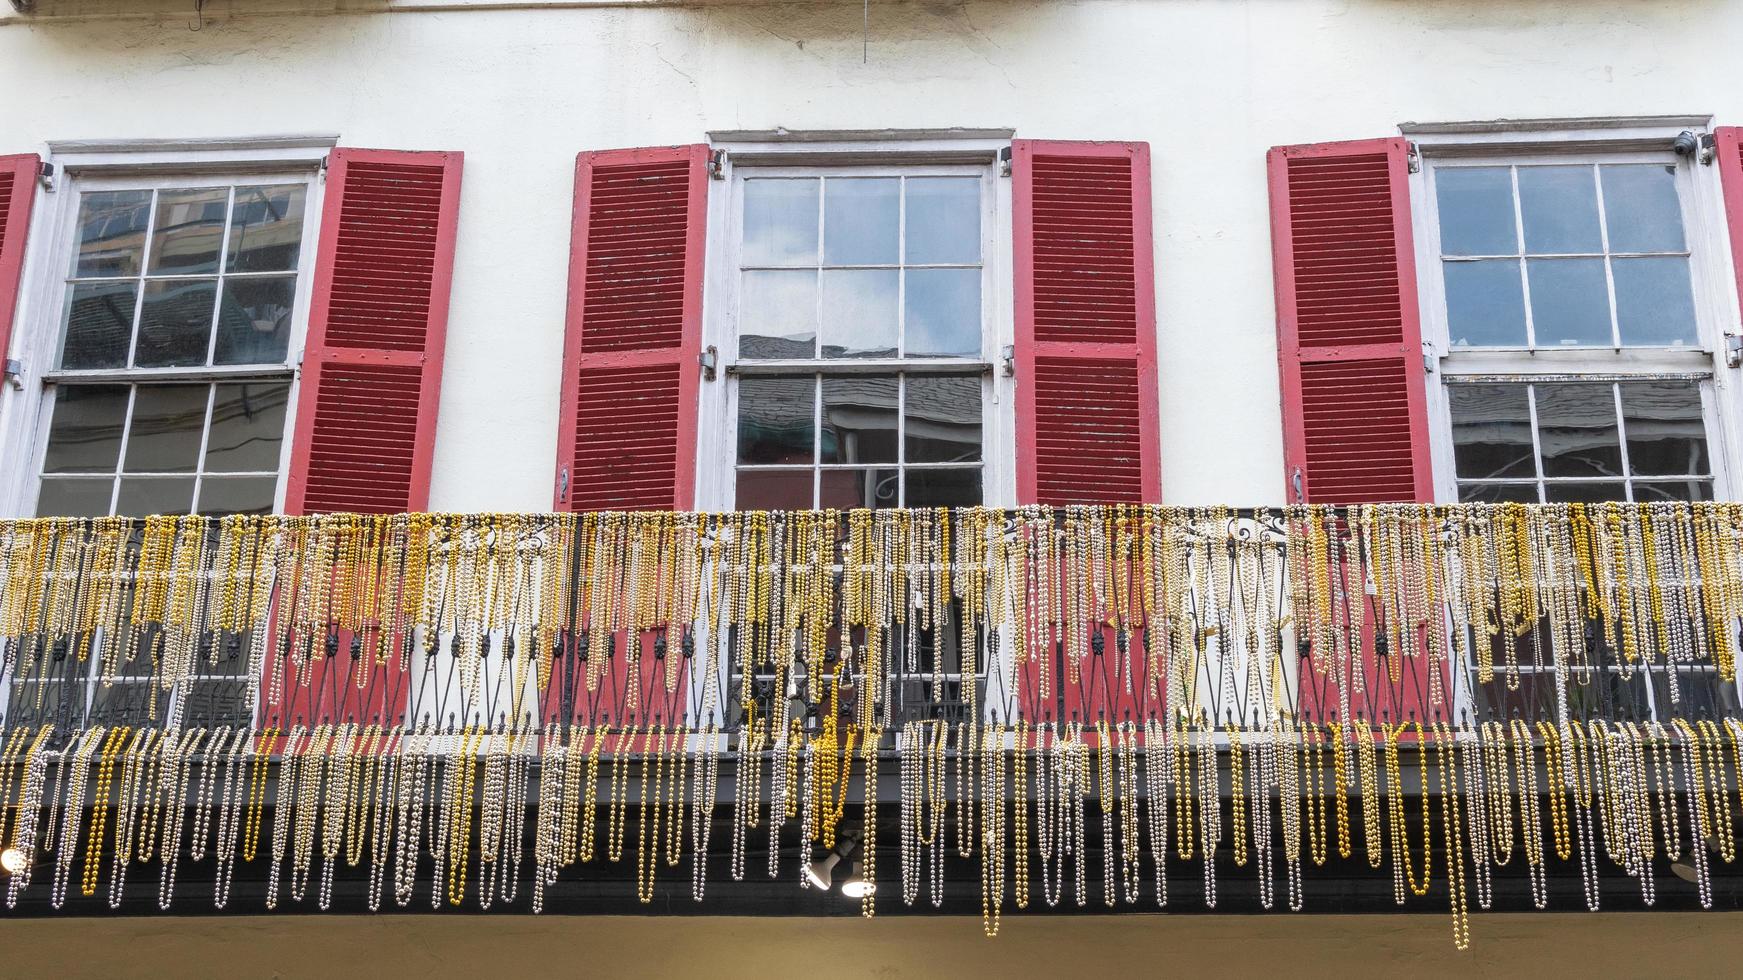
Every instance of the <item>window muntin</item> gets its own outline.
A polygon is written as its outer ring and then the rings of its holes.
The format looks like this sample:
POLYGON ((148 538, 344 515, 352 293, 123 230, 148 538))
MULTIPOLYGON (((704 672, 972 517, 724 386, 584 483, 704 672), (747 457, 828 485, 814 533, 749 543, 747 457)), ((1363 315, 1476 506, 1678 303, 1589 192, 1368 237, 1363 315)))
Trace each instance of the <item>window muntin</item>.
POLYGON ((986 178, 978 169, 922 168, 887 170, 841 169, 751 172, 740 180, 737 258, 736 506, 743 508, 971 506, 984 500, 983 407, 989 397, 984 369, 986 178))
POLYGON ((1449 347, 1453 348, 1697 347, 1699 343, 1690 262, 1674 164, 1642 162, 1581 162, 1536 164, 1442 165, 1435 169, 1434 181, 1449 347))
POLYGON ((292 373, 289 362, 310 204, 307 180, 270 178, 256 181, 165 180, 152 187, 96 183, 79 195, 69 235, 54 365, 45 377, 46 421, 40 437, 37 512, 43 516, 269 513, 276 499, 292 373))
POLYGON ((1712 468, 1704 421, 1701 386, 1697 381, 1631 380, 1452 383, 1446 386, 1452 426, 1454 464, 1460 500, 1533 502, 1705 500, 1713 497, 1712 468))

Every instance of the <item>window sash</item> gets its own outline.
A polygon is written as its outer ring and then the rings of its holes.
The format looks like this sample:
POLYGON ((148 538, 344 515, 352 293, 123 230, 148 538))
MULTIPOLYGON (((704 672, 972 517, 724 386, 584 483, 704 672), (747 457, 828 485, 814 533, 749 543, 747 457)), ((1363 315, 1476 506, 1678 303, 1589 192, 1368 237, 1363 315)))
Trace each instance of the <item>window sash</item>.
MULTIPOLYGON (((70 175, 56 216, 46 282, 47 293, 37 325, 33 357, 47 367, 35 373, 40 387, 35 403, 36 415, 22 436, 29 439, 30 467, 17 485, 19 509, 31 514, 38 499, 56 392, 64 385, 79 383, 138 384, 164 382, 289 382, 284 436, 276 470, 240 473, 235 476, 276 476, 273 510, 283 509, 299 378, 298 365, 306 335, 318 244, 322 186, 318 178, 318 160, 264 170, 244 159, 229 167, 221 154, 212 160, 186 164, 182 172, 121 171, 70 175), (188 278, 231 279, 293 276, 294 282, 291 319, 285 360, 260 364, 66 370, 59 368, 70 282, 123 281, 140 282, 188 278), (72 278, 73 257, 79 245, 79 206, 84 195, 109 191, 150 189, 155 192, 195 188, 295 184, 305 186, 302 231, 295 272, 223 273, 205 277, 145 276, 149 256, 143 253, 140 276, 72 278)), ((137 308, 128 342, 130 362, 138 336, 137 308)), ((208 362, 217 331, 214 326, 208 346, 208 362)))

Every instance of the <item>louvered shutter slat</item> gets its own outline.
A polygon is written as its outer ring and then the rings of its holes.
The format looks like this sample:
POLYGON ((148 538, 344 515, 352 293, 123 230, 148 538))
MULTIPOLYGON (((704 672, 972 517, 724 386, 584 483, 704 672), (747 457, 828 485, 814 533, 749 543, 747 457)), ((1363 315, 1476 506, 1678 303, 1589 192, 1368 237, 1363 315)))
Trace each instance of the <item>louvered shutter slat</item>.
POLYGON ((1013 143, 1013 187, 1018 383, 1018 490, 1020 503, 1070 504, 1158 501, 1160 490, 1148 149, 1143 143, 1087 143, 1019 140, 1013 143))
POLYGON ((463 156, 456 152, 405 152, 343 148, 331 157, 296 427, 292 469, 287 488, 287 512, 296 513, 343 512, 396 513, 427 508, 463 156))
POLYGON ((708 147, 690 146, 585 152, 578 157, 555 503, 563 510, 640 510, 689 509, 693 499, 703 256, 708 147))
POLYGON ((21 285, 26 243, 35 195, 35 179, 40 167, 40 158, 32 154, 0 156, 0 362, 9 356, 9 343, 21 285))
POLYGON ((1408 145, 1402 138, 1274 148, 1269 156, 1287 490, 1290 500, 1344 504, 1433 500, 1422 355, 1408 199, 1408 145))

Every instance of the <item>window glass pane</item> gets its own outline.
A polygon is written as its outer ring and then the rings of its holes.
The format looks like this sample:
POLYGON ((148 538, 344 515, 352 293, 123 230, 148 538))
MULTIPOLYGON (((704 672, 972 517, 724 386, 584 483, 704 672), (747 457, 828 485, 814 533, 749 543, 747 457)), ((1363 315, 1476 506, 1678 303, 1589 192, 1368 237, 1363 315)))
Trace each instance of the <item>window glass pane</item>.
MULTIPOLYGON (((1569 384, 1534 384, 1543 472, 1548 477, 1620 476, 1622 472, 1620 447, 1612 386, 1608 384, 1569 384)), ((1621 499, 1607 497, 1581 499, 1621 499)))
POLYGON ((148 227, 151 199, 151 191, 110 191, 85 194, 81 197, 79 219, 79 244, 72 271, 73 277, 115 277, 136 276, 140 273, 145 235, 148 227))
POLYGON ((1593 168, 1583 165, 1569 166, 1530 166, 1518 168, 1517 175, 1526 251, 1535 254, 1576 253, 1596 253, 1602 251, 1593 168))
POLYGON ((223 284, 223 298, 220 306, 214 364, 282 363, 286 360, 296 281, 294 277, 229 278, 223 284))
POLYGON ((904 297, 905 313, 905 351, 907 355, 974 356, 979 354, 981 345, 981 271, 977 269, 920 269, 907 271, 904 297))
POLYGON ((195 480, 191 477, 134 477, 122 479, 116 509, 118 516, 142 516, 164 514, 185 514, 191 511, 195 480))
POLYGON ((831 178, 824 182, 824 263, 830 265, 896 264, 898 251, 898 180, 894 178, 831 178))
POLYGON ((1684 501, 1707 501, 1713 499, 1713 488, 1712 481, 1707 479, 1689 479, 1691 480, 1668 481, 1634 482, 1634 501, 1641 502, 1684 501))
POLYGON ((81 517, 104 516, 109 513, 113 484, 112 478, 81 478, 50 477, 42 479, 36 510, 38 517, 81 517))
POLYGON ((1646 164, 1612 165, 1600 166, 1609 249, 1613 252, 1680 251, 1686 246, 1673 165, 1646 164))
POLYGON ((214 274, 218 271, 229 197, 229 187, 194 189, 167 189, 159 191, 156 218, 152 238, 150 273, 154 275, 190 274, 214 274))
POLYGON ((813 460, 814 434, 815 378, 810 375, 786 377, 743 377, 738 382, 738 462, 759 464, 798 463, 810 464, 813 460))
POLYGON ((1449 338, 1452 346, 1525 346, 1527 340, 1521 278, 1517 261, 1511 258, 1443 263, 1448 311, 1449 338))
POLYGON ((860 376, 826 377, 822 380, 823 406, 823 425, 820 460, 825 463, 893 463, 897 461, 898 424, 897 419, 898 379, 894 374, 860 376))
POLYGON ((305 207, 306 186, 299 184, 292 185, 236 187, 229 236, 226 270, 230 272, 255 272, 294 271, 298 264, 305 207))
POLYGON ((1546 481, 1545 486, 1546 503, 1568 503, 1577 502, 1594 503, 1612 501, 1624 501, 1626 497, 1623 484, 1602 481, 1586 482, 1568 482, 1546 481))
POLYGON ((1612 268, 1617 308, 1617 318, 1623 344, 1665 346, 1693 345, 1696 341, 1696 324, 1687 256, 1613 258, 1612 268))
POLYGON ((964 468, 955 467, 941 468, 921 467, 906 470, 906 494, 904 506, 911 508, 977 506, 982 500, 980 467, 964 468))
POLYGON ((219 515, 242 513, 265 514, 272 511, 276 486, 276 477, 217 477, 207 476, 201 480, 197 512, 204 514, 219 515))
POLYGON ((817 332, 817 272, 812 270, 752 270, 743 272, 739 326, 739 356, 748 359, 812 358, 816 356, 815 343, 817 332))
POLYGON ((135 367, 197 366, 206 364, 217 288, 217 280, 147 280, 141 309, 140 334, 135 353, 135 367))
POLYGON ((213 414, 204 457, 204 468, 209 471, 228 472, 251 471, 278 471, 281 451, 289 384, 217 384, 214 399, 213 414))
POLYGON ((1442 253, 1448 255, 1508 255, 1518 253, 1511 175, 1507 167, 1453 167, 1436 169, 1434 173, 1439 218, 1442 253))
POLYGON ((70 285, 63 331, 63 345, 60 366, 70 370, 126 367, 137 298, 137 282, 82 283, 70 285))
POLYGON ((57 387, 43 469, 45 473, 102 472, 113 473, 119 458, 123 426, 128 402, 128 387, 121 385, 66 385, 57 387))
POLYGON ((899 506, 899 471, 893 468, 880 469, 827 469, 821 471, 819 508, 886 508, 899 506))
POLYGON ((1708 474, 1710 468, 1699 387, 1693 384, 1670 382, 1631 382, 1620 385, 1630 469, 1633 474, 1652 476, 1659 475, 1708 474))
POLYGON ((1536 483, 1459 483, 1459 498, 1461 502, 1482 502, 1491 503, 1512 502, 1535 503, 1539 501, 1536 483))
POLYGON ((967 462, 980 460, 982 449, 982 382, 978 376, 936 376, 911 374, 906 377, 904 430, 907 462, 967 462))
POLYGON ((1535 477, 1527 384, 1454 384, 1447 387, 1452 425, 1456 473, 1458 477, 1486 479, 1535 477))
POLYGON ((894 270, 823 270, 822 275, 822 353, 824 357, 887 357, 896 355, 898 321, 897 316, 898 272, 894 270))
POLYGON ((905 180, 906 209, 905 240, 905 262, 912 264, 973 264, 980 262, 980 244, 981 188, 979 179, 971 177, 916 177, 905 180))
POLYGON ((1528 259, 1526 265, 1530 283, 1532 317, 1536 346, 1609 346, 1613 343, 1604 261, 1597 258, 1575 259, 1528 259))
POLYGON ((741 263, 746 266, 810 264, 817 262, 819 181, 815 179, 747 179, 744 183, 744 221, 741 263))
MULTIPOLYGON (((129 429, 124 470, 133 473, 177 473, 194 471, 198 456, 208 397, 208 385, 140 385, 135 394, 131 425, 129 429)), ((182 505, 183 512, 193 496, 190 488, 187 502, 182 505)))
POLYGON ((742 510, 803 510, 812 508, 814 469, 755 470, 739 470, 737 474, 736 507, 742 510))

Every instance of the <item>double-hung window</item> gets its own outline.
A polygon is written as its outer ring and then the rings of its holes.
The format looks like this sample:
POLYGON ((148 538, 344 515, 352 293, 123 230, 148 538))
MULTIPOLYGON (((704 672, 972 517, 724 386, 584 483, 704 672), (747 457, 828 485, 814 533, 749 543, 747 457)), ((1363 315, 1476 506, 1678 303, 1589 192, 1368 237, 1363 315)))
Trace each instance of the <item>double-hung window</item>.
POLYGON ((107 178, 75 183, 75 215, 61 237, 65 250, 58 258, 58 335, 46 374, 44 424, 38 438, 39 516, 267 513, 278 499, 296 327, 303 315, 300 286, 308 268, 310 185, 305 177, 276 175, 252 179, 185 178, 149 181, 107 178))
MULTIPOLYGON (((1695 159, 1672 154, 1668 132, 1657 149, 1641 149, 1641 140, 1609 139, 1618 150, 1554 152, 1553 140, 1533 139, 1528 148, 1509 153, 1507 139, 1455 148, 1428 138, 1418 212, 1426 232, 1418 236, 1426 338, 1436 350, 1439 415, 1436 444, 1441 498, 1468 501, 1576 502, 1708 500, 1725 492, 1722 371, 1722 290, 1709 266, 1720 246, 1707 233, 1717 219, 1716 176, 1695 159)), ((1671 681, 1661 667, 1640 671, 1612 656, 1603 637, 1593 638, 1597 654, 1568 695, 1576 711, 1586 698, 1646 713, 1667 708, 1671 681)), ((1542 630, 1514 637, 1519 667, 1478 694, 1497 711, 1549 709, 1554 700, 1542 630)), ((1735 704, 1735 692, 1702 668, 1679 665, 1677 699, 1735 704)), ((1578 140, 1583 148, 1608 142, 1600 138, 1578 140)))
POLYGON ((983 417, 990 394, 988 362, 990 211, 992 180, 989 167, 918 166, 903 168, 742 168, 734 178, 733 302, 735 506, 745 509, 961 506, 982 503, 986 490, 983 417))
MULTIPOLYGON (((50 300, 33 324, 35 349, 44 364, 34 440, 35 514, 49 516, 270 513, 280 499, 295 354, 301 343, 313 250, 314 164, 303 171, 172 176, 76 174, 64 185, 60 226, 49 240, 50 300)), ((215 636, 202 640, 193 678, 167 692, 151 680, 164 637, 149 630, 130 639, 135 649, 108 675, 99 656, 73 657, 67 649, 27 650, 10 676, 9 711, 71 723, 235 725, 253 717, 246 656, 239 638, 215 636)))

